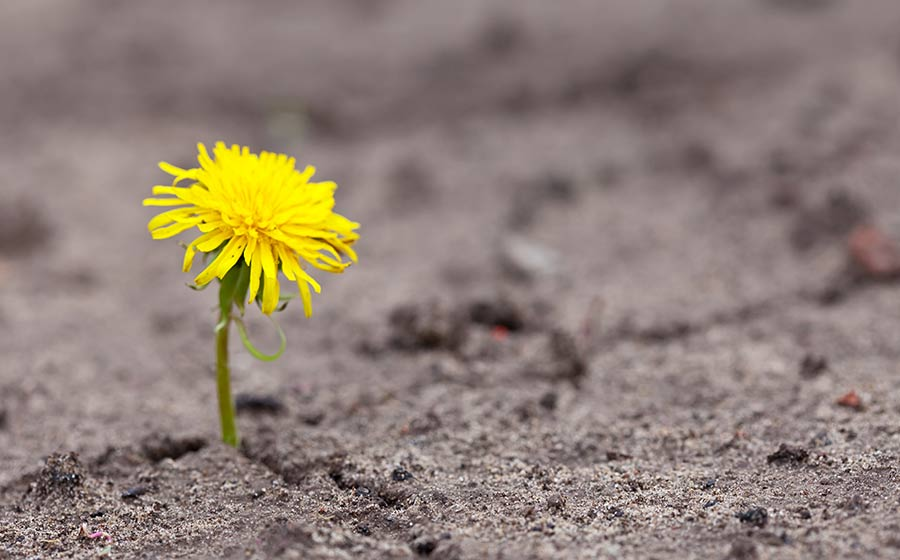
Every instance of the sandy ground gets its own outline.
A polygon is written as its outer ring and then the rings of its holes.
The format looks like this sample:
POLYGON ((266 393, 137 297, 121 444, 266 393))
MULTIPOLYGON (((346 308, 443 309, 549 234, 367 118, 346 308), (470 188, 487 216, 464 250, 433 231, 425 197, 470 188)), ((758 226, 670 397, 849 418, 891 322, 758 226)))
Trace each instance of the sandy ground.
MULTIPOLYGON (((871 235, 900 239, 900 4, 887 0, 486 1, 135 2, 32 0, 0 4, 0 522, 0 558, 895 558, 900 555, 900 312, 896 255, 871 235), (295 154, 339 182, 338 209, 363 224, 359 264, 341 277, 326 278, 311 321, 294 306, 281 318, 291 344, 286 357, 269 365, 236 350, 233 383, 240 398, 241 451, 219 444, 212 367, 213 294, 188 291, 177 244, 150 241, 140 200, 165 176, 154 167, 159 159, 189 165, 196 142, 220 139, 295 154)), ((253 321, 262 345, 272 344, 264 321, 253 321)))

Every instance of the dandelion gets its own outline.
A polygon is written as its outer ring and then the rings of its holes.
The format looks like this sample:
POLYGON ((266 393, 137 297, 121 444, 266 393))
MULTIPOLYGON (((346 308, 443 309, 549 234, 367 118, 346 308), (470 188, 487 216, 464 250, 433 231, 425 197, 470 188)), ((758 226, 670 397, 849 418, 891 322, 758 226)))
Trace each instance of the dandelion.
POLYGON ((351 246, 359 238, 355 230, 360 226, 333 211, 336 185, 333 181, 311 182, 316 169, 310 165, 298 171, 295 158, 264 151, 257 155, 245 147, 218 142, 211 157, 203 143, 198 144, 198 168, 183 169, 165 162, 158 164, 162 170, 174 176, 173 184, 153 186, 153 197, 142 201, 145 206, 172 207, 151 219, 147 227, 154 239, 166 239, 195 228, 201 233, 185 246, 183 271, 190 272, 199 251, 204 257, 205 267, 194 279, 193 288, 202 289, 215 279, 219 280, 219 321, 217 325, 217 375, 220 413, 224 440, 235 447, 238 443, 228 372, 228 332, 231 321, 237 324, 243 343, 256 358, 275 360, 285 350, 286 340, 280 328, 281 347, 275 355, 264 355, 249 342, 242 320, 246 304, 256 302, 265 316, 281 310, 292 296, 282 296, 279 275, 297 284, 306 317, 312 316, 312 291, 320 293, 320 286, 306 270, 310 267, 334 273, 343 272, 357 257, 351 246))

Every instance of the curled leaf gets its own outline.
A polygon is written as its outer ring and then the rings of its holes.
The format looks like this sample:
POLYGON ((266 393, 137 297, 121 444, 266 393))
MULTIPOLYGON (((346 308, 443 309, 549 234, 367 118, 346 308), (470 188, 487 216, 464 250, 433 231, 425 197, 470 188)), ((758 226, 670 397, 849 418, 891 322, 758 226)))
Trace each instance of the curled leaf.
POLYGON ((239 334, 245 347, 252 356, 262 361, 269 362, 277 360, 285 351, 287 342, 285 334, 279 324, 270 316, 269 319, 276 329, 280 340, 280 345, 278 351, 273 354, 266 354, 257 349, 249 340, 243 320, 239 317, 232 317, 238 328, 239 334))

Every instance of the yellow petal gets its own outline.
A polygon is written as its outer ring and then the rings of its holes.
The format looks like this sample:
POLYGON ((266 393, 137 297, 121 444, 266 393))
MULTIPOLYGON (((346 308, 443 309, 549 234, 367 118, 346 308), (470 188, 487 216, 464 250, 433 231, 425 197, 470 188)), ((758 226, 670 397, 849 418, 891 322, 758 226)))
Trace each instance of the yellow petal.
POLYGON ((295 256, 289 255, 283 244, 277 243, 279 244, 273 244, 281 264, 281 269, 287 279, 294 282, 297 278, 294 269, 297 265, 295 256))
POLYGON ((197 143, 198 155, 198 162, 204 170, 211 171, 215 169, 215 164, 209 155, 208 151, 203 143, 197 143))
POLYGON ((200 186, 182 187, 163 186, 159 185, 153 187, 153 195, 174 195, 178 199, 158 199, 161 200, 175 200, 179 199, 185 203, 194 204, 201 207, 208 207, 209 203, 207 190, 200 186))
MULTIPOLYGON (((191 270, 194 257, 199 245, 203 244, 221 233, 218 232, 214 232, 201 235, 188 244, 186 248, 183 264, 183 271, 188 272, 191 270)), ((220 242, 215 245, 217 247, 220 242)))
POLYGON ((180 208, 163 212, 152 218, 148 223, 148 230, 152 232, 154 230, 171 223, 178 221, 182 222, 185 220, 179 220, 176 218, 183 218, 189 216, 194 213, 194 208, 180 208))
POLYGON ((158 165, 161 170, 173 176, 177 176, 185 174, 188 170, 173 165, 163 161, 160 161, 158 165))
POLYGON ((175 176, 171 185, 176 185, 186 179, 196 179, 198 170, 196 169, 183 169, 161 161, 158 166, 165 172, 175 176))
POLYGON ((185 201, 178 198, 169 198, 163 199, 151 198, 147 198, 142 201, 142 206, 179 206, 189 204, 191 204, 185 201))
POLYGON ((188 272, 191 270, 194 257, 196 253, 195 242, 193 242, 187 245, 183 261, 183 272, 188 272))
POLYGON ((218 231, 209 232, 197 240, 197 248, 201 251, 206 252, 210 252, 216 249, 225 241, 231 237, 231 232, 226 230, 216 230, 218 231))
POLYGON ((266 276, 263 291, 262 312, 267 315, 271 314, 278 306, 280 294, 280 288, 277 276, 266 276))
POLYGON ((172 237, 182 232, 195 226, 197 224, 188 222, 186 223, 177 223, 151 231, 151 235, 153 239, 164 239, 172 237))
POLYGON ((301 298, 302 299, 305 316, 308 318, 312 316, 312 308, 311 295, 308 283, 302 279, 297 282, 301 298))
POLYGON ((250 278, 248 303, 252 303, 255 299, 258 293, 260 284, 260 278, 262 273, 261 266, 261 260, 258 258, 251 258, 250 267, 250 278))
POLYGON ((216 259, 221 261, 217 273, 218 278, 222 279, 233 266, 235 265, 242 255, 247 242, 244 236, 232 238, 222 251, 220 255, 224 255, 224 259, 216 259))
POLYGON ((195 277, 194 281, 198 286, 202 286, 208 283, 212 280, 217 277, 217 273, 222 262, 225 259, 226 251, 222 250, 217 256, 202 272, 195 277))
POLYGON ((260 239, 258 243, 257 256, 260 259, 264 275, 267 278, 277 276, 277 267, 270 243, 264 239, 260 239))

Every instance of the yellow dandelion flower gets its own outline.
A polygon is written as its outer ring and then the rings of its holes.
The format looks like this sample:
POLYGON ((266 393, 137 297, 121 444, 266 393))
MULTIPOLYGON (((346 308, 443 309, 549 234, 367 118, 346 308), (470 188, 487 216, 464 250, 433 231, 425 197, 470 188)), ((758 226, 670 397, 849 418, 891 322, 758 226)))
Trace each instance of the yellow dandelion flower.
POLYGON ((158 164, 162 170, 174 176, 173 184, 153 186, 153 195, 172 195, 161 198, 148 198, 143 201, 144 206, 177 207, 161 213, 150 220, 148 227, 153 239, 166 239, 196 227, 202 234, 187 245, 183 265, 184 272, 190 271, 197 252, 208 253, 213 258, 193 282, 202 287, 216 278, 221 279, 243 258, 250 271, 248 302, 253 302, 261 292, 261 309, 267 316, 277 309, 280 299, 279 270, 288 280, 297 282, 306 316, 311 316, 311 287, 318 293, 321 287, 304 269, 304 262, 316 268, 335 273, 342 272, 357 257, 351 246, 358 239, 357 224, 333 211, 336 185, 333 181, 310 182, 315 170, 311 165, 298 171, 295 158, 264 151, 257 155, 246 147, 230 146, 220 142, 214 146, 212 158, 202 143, 198 144, 198 168, 183 169, 165 162, 158 164))

